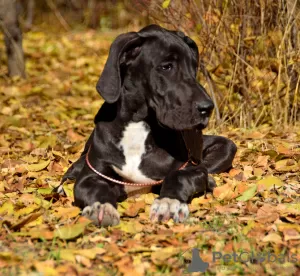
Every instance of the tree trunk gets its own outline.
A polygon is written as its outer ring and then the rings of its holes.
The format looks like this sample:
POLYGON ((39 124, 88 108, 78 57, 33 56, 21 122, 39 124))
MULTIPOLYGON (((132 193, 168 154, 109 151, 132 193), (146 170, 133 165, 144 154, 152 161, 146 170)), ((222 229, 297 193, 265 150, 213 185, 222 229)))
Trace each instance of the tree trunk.
POLYGON ((99 26, 100 20, 100 16, 101 2, 98 0, 89 0, 88 4, 89 14, 89 18, 88 27, 89 27, 93 29, 97 29, 99 26))
POLYGON ((18 19, 17 10, 16 0, 0 0, 0 22, 2 30, 3 30, 8 60, 8 71, 10 76, 18 76, 25 77, 25 68, 24 55, 22 45, 22 33, 20 28, 18 19))
POLYGON ((27 5, 27 16, 25 26, 26 30, 28 30, 28 31, 32 29, 33 20, 34 14, 35 1, 33 0, 28 0, 27 5))

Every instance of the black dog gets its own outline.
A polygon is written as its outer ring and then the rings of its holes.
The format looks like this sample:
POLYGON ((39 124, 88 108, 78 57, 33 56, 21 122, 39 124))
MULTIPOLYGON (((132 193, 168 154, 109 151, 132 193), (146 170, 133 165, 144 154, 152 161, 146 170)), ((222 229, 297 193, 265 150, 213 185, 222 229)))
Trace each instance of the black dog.
MULTIPOLYGON (((150 215, 151 220, 166 220, 171 218, 182 223, 188 216, 189 212, 187 203, 195 194, 210 191, 215 187, 215 182, 207 173, 219 173, 230 169, 236 152, 236 146, 231 140, 217 136, 202 135, 201 130, 207 126, 210 114, 214 106, 206 91, 196 80, 199 54, 196 43, 181 32, 169 31, 156 25, 151 25, 138 32, 131 32, 118 36, 111 47, 108 59, 97 85, 97 90, 106 101, 100 109, 95 118, 95 127, 80 158, 69 169, 63 177, 62 183, 67 179, 76 179, 74 190, 75 204, 83 209, 83 215, 89 217, 98 225, 105 226, 119 224, 120 217, 116 209, 117 202, 125 199, 136 189, 154 188, 154 184, 161 184, 158 198, 152 205, 150 215), (201 149, 194 154, 188 150, 190 143, 201 149), (114 182, 125 180, 137 185, 124 185, 114 182), (190 160, 194 157, 194 163, 190 160)), ((57 190, 61 190, 61 184, 57 190)))

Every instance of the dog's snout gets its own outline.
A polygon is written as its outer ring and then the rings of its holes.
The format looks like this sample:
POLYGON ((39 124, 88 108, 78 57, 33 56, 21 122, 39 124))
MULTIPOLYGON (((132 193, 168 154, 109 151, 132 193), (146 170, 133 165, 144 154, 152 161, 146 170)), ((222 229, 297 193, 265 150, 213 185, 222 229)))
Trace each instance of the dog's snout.
POLYGON ((206 101, 202 101, 198 103, 197 104, 197 108, 201 115, 210 115, 211 111, 213 110, 214 106, 213 102, 208 100, 204 100, 206 101))

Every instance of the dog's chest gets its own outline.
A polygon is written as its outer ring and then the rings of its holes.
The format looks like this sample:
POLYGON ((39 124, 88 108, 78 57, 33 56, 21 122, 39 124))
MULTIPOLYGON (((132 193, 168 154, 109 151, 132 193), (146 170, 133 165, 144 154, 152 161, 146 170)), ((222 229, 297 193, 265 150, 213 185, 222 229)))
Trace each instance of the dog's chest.
POLYGON ((154 181, 143 174, 139 167, 141 163, 143 155, 146 153, 146 147, 145 143, 150 131, 147 126, 144 122, 130 122, 125 128, 122 134, 122 137, 120 141, 118 146, 123 153, 125 159, 125 163, 120 169, 114 166, 113 165, 113 169, 121 176, 126 179, 136 183, 148 183, 154 181))

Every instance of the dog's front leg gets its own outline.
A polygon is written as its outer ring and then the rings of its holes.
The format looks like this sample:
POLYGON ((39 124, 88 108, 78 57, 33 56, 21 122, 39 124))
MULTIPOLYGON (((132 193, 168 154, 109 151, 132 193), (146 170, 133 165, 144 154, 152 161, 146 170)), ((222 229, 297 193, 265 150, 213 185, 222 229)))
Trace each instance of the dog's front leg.
MULTIPOLYGON (((120 216, 117 210, 117 200, 123 196, 124 192, 121 186, 113 183, 105 179, 100 177, 93 172, 85 165, 78 178, 75 184, 74 189, 75 205, 83 209, 82 211, 82 215, 92 220, 96 226, 105 226, 103 227, 111 226, 119 224, 120 220, 120 216)), ((102 170, 112 177, 116 178, 117 176, 111 174, 111 170, 105 169, 102 170)))
POLYGON ((160 196, 153 203, 151 207, 150 214, 150 219, 153 220, 163 221, 172 218, 176 222, 182 222, 186 220, 189 214, 189 211, 187 203, 191 198, 194 194, 201 193, 205 193, 212 190, 214 188, 215 184, 214 180, 210 177, 208 177, 208 173, 206 167, 201 164, 200 165, 188 167, 182 170, 172 172, 166 177, 162 185, 160 196))

